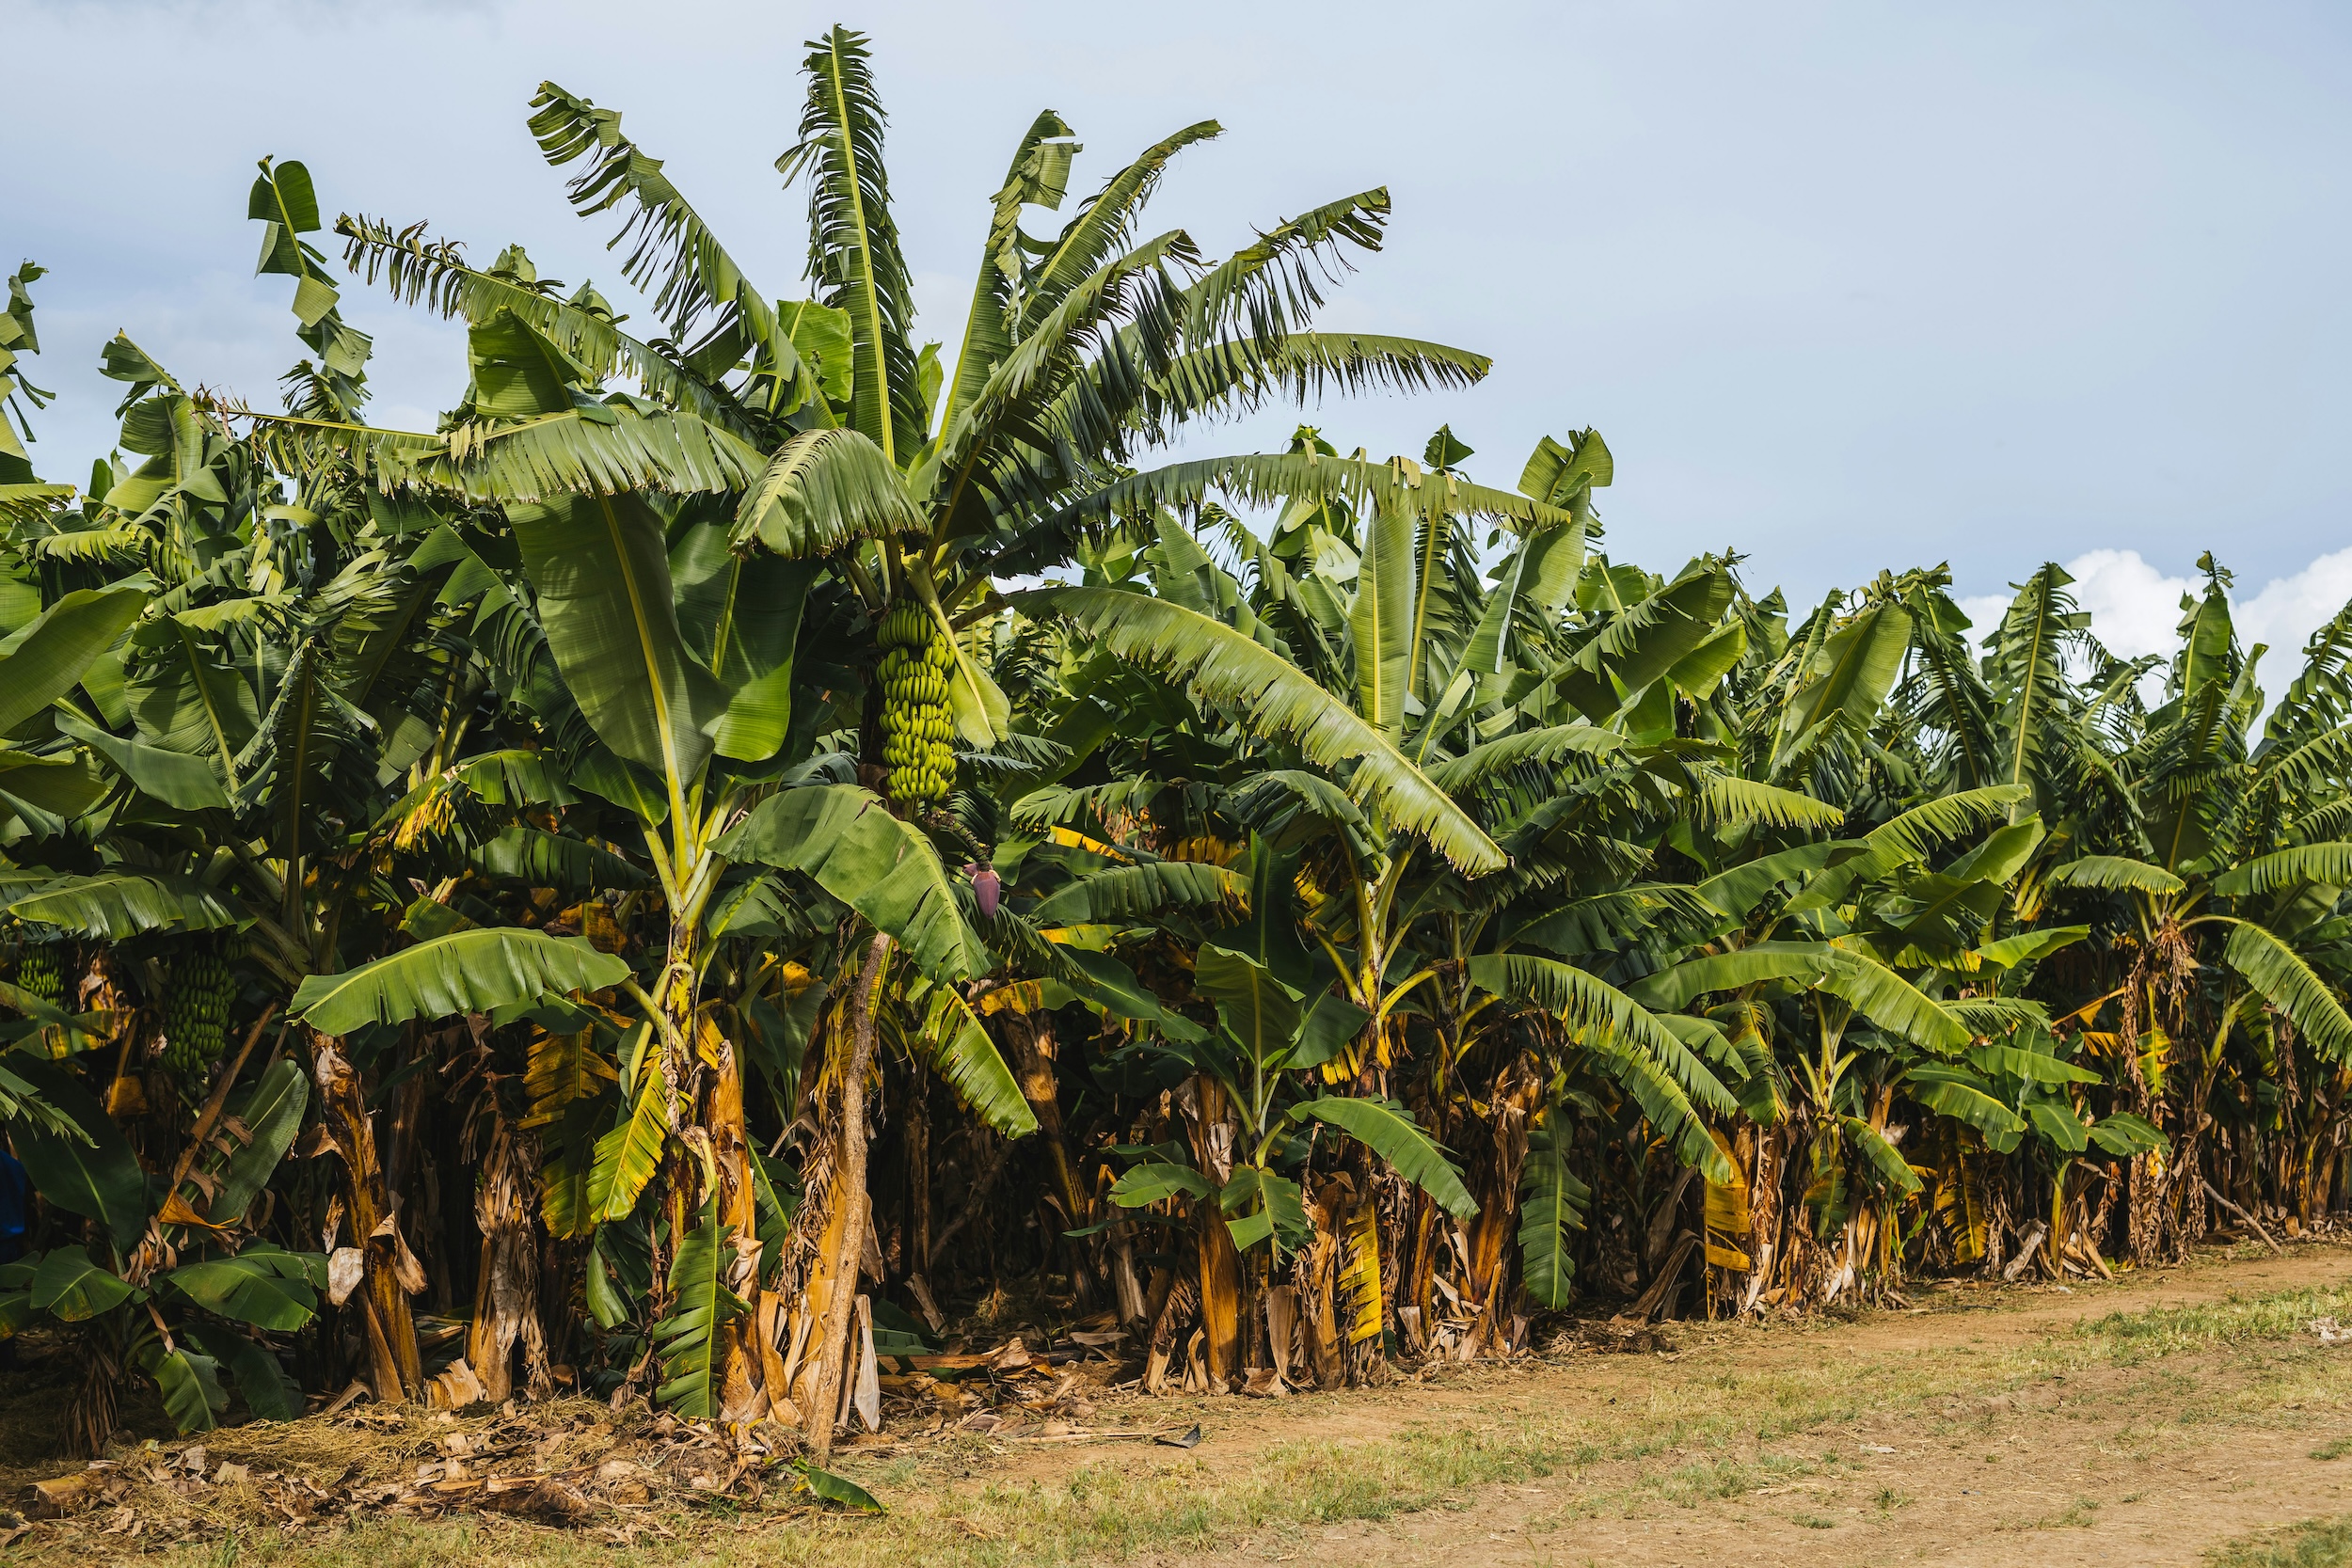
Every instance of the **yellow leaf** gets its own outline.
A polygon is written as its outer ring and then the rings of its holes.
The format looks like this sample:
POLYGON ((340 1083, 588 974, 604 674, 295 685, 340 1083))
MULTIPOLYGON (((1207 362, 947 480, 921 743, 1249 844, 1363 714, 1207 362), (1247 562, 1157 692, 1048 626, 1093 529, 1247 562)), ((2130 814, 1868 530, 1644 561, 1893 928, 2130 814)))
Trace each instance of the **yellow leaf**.
POLYGON ((620 954, 627 945, 628 938, 613 917, 609 908, 600 900, 591 899, 565 912, 562 921, 577 925, 579 933, 599 951, 610 954, 620 954))
POLYGON ((985 993, 973 1006, 983 1016, 993 1016, 1000 1012, 1025 1014, 1041 1010, 1043 1006, 1043 989, 1041 981, 1026 980, 998 987, 985 993))
POLYGON ((1057 826, 1047 829, 1050 841, 1065 847, 1080 848, 1097 854, 1125 862, 1132 859, 1127 853, 1114 846, 1106 844, 1065 827, 1057 826))
POLYGON ((216 1225, 196 1212, 179 1193, 175 1192, 167 1196, 157 1216, 157 1224, 181 1226, 203 1230, 217 1235, 228 1234, 226 1227, 216 1225))
POLYGON ((1048 942, 1098 951, 1105 947, 1122 927, 1114 925, 1104 924, 1081 924, 1042 928, 1040 933, 1048 942))
POLYGON ((1384 1328, 1376 1206, 1368 1199, 1358 1204, 1348 1220, 1343 1241, 1344 1259, 1334 1284, 1334 1293, 1342 1311, 1349 1318, 1347 1336, 1350 1345, 1377 1338, 1384 1328))
POLYGON ((696 1053, 706 1067, 715 1070, 720 1068, 726 1039, 707 1006, 698 1017, 693 1039, 696 1053))
POLYGON ((1245 845, 1213 836, 1200 836, 1183 840, 1167 852, 1165 859, 1226 866, 1232 864, 1243 855, 1246 849, 1245 845))
POLYGON ((553 1122, 572 1102, 599 1094, 604 1084, 617 1080, 617 1069, 592 1048, 593 1030, 568 1035, 537 1034, 530 1044, 525 1089, 532 1109, 522 1126, 534 1128, 553 1122))
MULTIPOLYGON (((1720 1186, 1710 1180, 1705 1184, 1704 1221, 1708 1231, 1733 1238, 1744 1237, 1751 1228, 1750 1193, 1745 1174, 1740 1166, 1728 1138, 1719 1130, 1710 1130, 1710 1134, 1733 1173, 1733 1182, 1720 1186)), ((1746 1267, 1744 1262, 1728 1266, 1746 1267)))

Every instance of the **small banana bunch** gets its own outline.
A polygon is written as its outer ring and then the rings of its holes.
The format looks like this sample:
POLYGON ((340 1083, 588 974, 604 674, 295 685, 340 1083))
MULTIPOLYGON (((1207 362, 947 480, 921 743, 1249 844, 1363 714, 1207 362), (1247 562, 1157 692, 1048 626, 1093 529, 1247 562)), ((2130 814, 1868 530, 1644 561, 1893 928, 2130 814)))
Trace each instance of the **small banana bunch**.
POLYGON ((18 964, 16 982, 21 988, 45 1002, 55 1005, 60 1001, 64 988, 64 976, 55 952, 48 945, 35 945, 24 949, 18 964))
POLYGON ((895 800, 913 806, 944 800, 954 781, 953 725, 948 707, 948 685, 954 666, 953 649, 931 617, 916 602, 902 600, 894 603, 882 618, 878 640, 884 651, 879 667, 884 697, 882 718, 889 792, 895 800))
POLYGON ((223 948, 213 942, 200 941, 183 953, 171 966, 166 1009, 167 1066, 185 1077, 199 1074, 223 1053, 230 1010, 238 989, 223 948))

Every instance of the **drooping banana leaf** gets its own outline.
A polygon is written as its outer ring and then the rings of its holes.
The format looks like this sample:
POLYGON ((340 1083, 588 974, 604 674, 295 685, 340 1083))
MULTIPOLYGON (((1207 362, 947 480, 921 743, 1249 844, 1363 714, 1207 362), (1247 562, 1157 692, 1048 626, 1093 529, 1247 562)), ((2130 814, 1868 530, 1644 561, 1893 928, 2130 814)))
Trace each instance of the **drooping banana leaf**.
POLYGON ((20 919, 40 922, 86 936, 119 941, 151 930, 175 928, 200 931, 244 927, 253 919, 233 895, 183 876, 151 875, 115 869, 91 876, 66 877, 41 886, 9 902, 8 911, 20 919))
POLYGON ((272 1261, 251 1253, 185 1263, 160 1276, 171 1288, 198 1305, 219 1315, 272 1332, 290 1332, 301 1328, 316 1314, 317 1295, 301 1270, 272 1266, 272 1261))
POLYGON ((2267 928, 2249 921, 2234 922, 2224 950, 2224 960, 2265 998, 2288 1017, 2321 1052, 2339 1064, 2352 1057, 2352 1019, 2336 994, 2295 949, 2267 928))
POLYGON ((2125 857, 2094 854, 2082 856, 2058 866, 2044 879, 2045 886, 2138 892, 2154 895, 2183 893, 2186 885, 2178 876, 2161 867, 2125 857))
POLYGON ((608 888, 629 889, 644 886, 648 879, 638 865, 606 848, 580 839, 515 824, 469 851, 469 858, 482 872, 536 888, 550 888, 579 895, 608 888))
POLYGON ((952 985, 933 987, 922 1029, 910 1039, 909 1044, 949 1086, 959 1101, 1003 1137, 1019 1138, 1038 1130, 1037 1117, 981 1021, 952 985))
POLYGON ((61 1322, 75 1323, 97 1317, 140 1293, 113 1271, 93 1261, 84 1248, 69 1245, 61 1246, 43 1257, 30 1282, 30 1304, 36 1309, 51 1313, 61 1322))
POLYGON ((60 716, 59 731, 100 752, 135 787, 168 806, 183 810, 229 807, 229 799, 210 766, 202 758, 114 736, 67 716, 60 716))
POLYGON ((148 1341, 136 1363, 157 1385, 167 1413, 183 1434, 213 1430, 227 1408, 228 1397, 217 1382, 217 1363, 210 1356, 183 1347, 166 1350, 161 1339, 148 1341))
POLYGON ((142 587, 125 586, 97 590, 80 589, 66 594, 33 621, 0 641, 0 734, 10 732, 72 690, 92 662, 118 641, 138 617, 148 598, 142 587))
POLYGON ((107 1116, 76 1077, 59 1065, 11 1057, 12 1069, 35 1086, 46 1102, 71 1119, 76 1132, 71 1136, 40 1123, 21 1123, 10 1129, 17 1153, 38 1192, 47 1202, 97 1222, 119 1254, 127 1254, 145 1231, 151 1209, 148 1180, 119 1125, 107 1116))
MULTIPOLYGON (((1737 1102, 1711 1071, 1636 998, 1573 966, 1526 953, 1481 955, 1470 960, 1470 977, 1475 986, 1505 1000, 1532 1005, 1562 1020, 1581 1041, 1616 1048, 1643 1056, 1669 1073, 1692 1102, 1723 1115, 1733 1111, 1737 1102)), ((1665 1003, 1676 1007, 1687 997, 1665 1003)))
POLYGON ((291 1014, 325 1034, 341 1036, 371 1023, 398 1023, 414 1019, 449 1017, 579 990, 596 990, 619 984, 631 972, 626 960, 600 952, 581 939, 555 937, 529 928, 505 927, 460 931, 423 942, 351 971, 306 977, 295 993, 291 1014))
POLYGON ((1041 927, 1112 923, 1151 916, 1170 909, 1234 910, 1245 902, 1248 884, 1237 872, 1204 863, 1170 861, 1111 868, 1076 880, 1049 894, 1029 911, 1029 918, 1041 927))
POLYGON ((1444 1153, 1402 1106, 1390 1101, 1326 1095, 1292 1107, 1288 1115, 1292 1120, 1315 1120, 1336 1127, 1366 1146, 1403 1178, 1422 1188, 1449 1212, 1463 1220, 1477 1212, 1479 1206, 1444 1153))
POLYGON ((216 1226, 237 1225, 287 1152, 300 1129, 309 1096, 309 1079, 298 1062, 283 1059, 271 1067, 238 1103, 235 1114, 249 1136, 219 1164, 218 1185, 207 1207, 206 1217, 216 1226))
POLYGON ((1575 1261, 1570 1250, 1570 1232, 1583 1228, 1591 1192, 1567 1166, 1565 1142, 1554 1122, 1531 1131, 1520 1185, 1520 1223, 1518 1235, 1525 1284, 1530 1297, 1537 1306, 1555 1310, 1566 1307, 1573 1294, 1575 1261))
POLYGON ((203 1353, 230 1370, 237 1390, 254 1415, 265 1420, 284 1422, 299 1419, 308 1409, 300 1386, 287 1373, 275 1354, 265 1346, 227 1326, 197 1321, 185 1324, 182 1330, 203 1353))
POLYGON ((777 557, 797 561, 831 554, 858 540, 921 531, 927 520, 884 453, 861 430, 819 429, 796 433, 778 448, 762 474, 739 503, 732 539, 739 548, 755 541, 777 557))
POLYGON ((1189 682, 1201 701, 1235 705, 1257 725, 1293 740, 1311 762, 1331 769, 1354 763, 1354 789, 1376 800, 1394 825, 1424 838, 1457 868, 1471 875, 1500 869, 1503 856, 1473 820, 1347 703, 1334 696, 1280 656, 1215 620, 1174 605, 1107 588, 1072 587, 1031 591, 1010 596, 1020 609, 1069 616, 1100 639, 1119 657, 1165 670, 1189 682))
POLYGON ((803 872, 904 947, 924 974, 938 981, 962 980, 983 974, 993 964, 985 943, 962 913, 947 872, 925 834, 891 814, 881 799, 855 785, 826 785, 783 791, 761 802, 742 823, 716 843, 716 851, 729 858, 803 872))

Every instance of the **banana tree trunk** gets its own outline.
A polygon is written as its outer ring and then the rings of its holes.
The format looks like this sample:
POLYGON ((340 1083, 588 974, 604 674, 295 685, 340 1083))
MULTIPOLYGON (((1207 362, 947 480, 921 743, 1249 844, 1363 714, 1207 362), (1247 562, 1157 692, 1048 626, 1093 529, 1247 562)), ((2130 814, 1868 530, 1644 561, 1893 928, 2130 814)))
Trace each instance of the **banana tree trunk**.
POLYGON ((413 1402, 422 1390, 421 1363, 406 1286, 422 1287, 422 1277, 398 1231, 358 1075, 327 1037, 317 1036, 312 1075, 321 1092, 322 1121, 343 1162, 346 1173, 345 1213, 352 1238, 364 1252, 364 1272, 358 1293, 369 1353, 371 1386, 378 1402, 393 1403, 413 1402))
POLYGON ((803 1309, 813 1342, 806 1348, 807 1369, 796 1386, 796 1402, 803 1413, 804 1436, 818 1463, 830 1455, 844 1380, 850 1373, 850 1327, 854 1310, 858 1262, 870 1219, 866 1180, 867 1159, 866 1089, 876 1033, 875 1008, 892 939, 879 934, 869 942, 856 984, 846 1038, 838 1037, 837 1123, 834 1132, 827 1226, 803 1309))
POLYGON ((1391 1291, 1392 1328, 1400 1349, 1416 1355, 1426 1354, 1436 1343, 1436 1271, 1438 1256, 1447 1243, 1446 1228, 1451 1220, 1417 1187, 1404 1195, 1403 1222, 1396 1227, 1403 1245, 1390 1250, 1396 1277, 1391 1291))
MULTIPOLYGON (((1243 1279, 1241 1262, 1221 1212, 1214 1199, 1194 1204, 1195 1264, 1207 1375, 1212 1391, 1222 1392, 1240 1380, 1243 1279)), ((1189 1080, 1186 1086, 1195 1166, 1221 1187, 1232 1175, 1234 1135, 1232 1116, 1224 1088, 1204 1073, 1189 1080)))
POLYGON ((1399 1258, 1393 1246, 1384 1245, 1384 1227, 1375 1180, 1371 1173, 1369 1156, 1359 1151, 1349 1179, 1356 1197, 1344 1223, 1338 1269, 1343 1322, 1346 1323, 1346 1380, 1350 1386, 1370 1386, 1385 1381, 1387 1374, 1386 1336, 1395 1331, 1394 1304, 1399 1258))
POLYGON ((1301 1338, 1316 1386, 1328 1389, 1343 1386, 1345 1379, 1344 1341, 1337 1296, 1344 1216, 1353 1209, 1353 1186, 1344 1175, 1334 1175, 1315 1188, 1307 1209, 1314 1233, 1293 1267, 1301 1303, 1301 1338))
POLYGON ((1220 1393, 1236 1389, 1242 1381, 1243 1266, 1223 1215, 1213 1202, 1197 1205, 1196 1260, 1210 1392, 1220 1393))
MULTIPOLYGON (((1057 1046, 1049 1014, 1014 1011, 1005 1012, 1001 1033, 1009 1051, 1012 1071, 1038 1123, 1039 1136, 1048 1158, 1055 1199, 1061 1211, 1064 1229, 1081 1228, 1090 1223, 1092 1203, 1068 1143, 1061 1117, 1054 1061, 1057 1046)), ((1082 1308, 1093 1300, 1092 1259, 1083 1242, 1065 1238, 1063 1243, 1071 1263, 1072 1283, 1082 1308)))
POLYGON ((520 1132, 501 1117, 476 1180, 475 1212, 483 1242, 467 1360, 483 1386, 485 1400, 501 1403, 514 1393, 513 1360, 517 1343, 523 1348, 528 1388, 536 1396, 551 1391, 550 1370, 538 1313, 538 1254, 532 1212, 539 1183, 536 1141, 530 1133, 520 1132))
POLYGON ((2296 1164, 2292 1200, 2298 1224, 2307 1227, 2325 1207, 2324 1186, 2319 1178, 2322 1171, 2332 1166, 2324 1157, 2335 1145, 2339 1136, 2339 1116, 2348 1088, 2352 1088, 2352 1072, 2339 1072, 2328 1075, 2318 1094, 2296 1151, 2296 1164))
MULTIPOLYGON (((715 1037, 711 1044, 719 1063, 711 1074, 703 1123, 712 1140, 713 1161, 721 1184, 719 1213, 728 1251, 722 1254, 722 1283, 739 1298, 750 1304, 760 1301, 759 1269, 761 1253, 757 1233, 757 1189, 753 1174, 739 1057, 733 1040, 715 1037)), ((723 1357, 723 1366, 714 1369, 714 1386, 720 1389, 723 1419, 748 1422, 767 1414, 781 1389, 769 1390, 759 1339, 759 1312, 737 1316, 717 1337, 713 1350, 723 1357)))
POLYGON ((1532 1118, 1542 1101, 1545 1081, 1525 1056, 1515 1059, 1497 1079, 1488 1096, 1489 1111, 1485 1124, 1488 1156, 1471 1171, 1481 1207, 1469 1234, 1465 1307, 1474 1313, 1470 1347, 1474 1354, 1507 1352, 1511 1336, 1506 1315, 1511 1262, 1519 1216, 1518 1185, 1529 1144, 1532 1118))

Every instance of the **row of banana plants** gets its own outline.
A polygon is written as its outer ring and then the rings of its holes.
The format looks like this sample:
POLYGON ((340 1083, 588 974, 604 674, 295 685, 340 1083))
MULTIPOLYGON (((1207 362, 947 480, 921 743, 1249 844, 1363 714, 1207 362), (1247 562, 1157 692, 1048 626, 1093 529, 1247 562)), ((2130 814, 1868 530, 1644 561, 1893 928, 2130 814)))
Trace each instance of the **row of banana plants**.
POLYGON ((2348 608, 2270 705, 2211 563, 2172 660, 2112 658, 2047 566, 1993 628, 1971 628, 1943 567, 1885 574, 1798 617, 1720 554, 1661 577, 1600 549, 1613 456, 1592 430, 1540 442, 1509 489, 1479 483, 1454 433, 1382 462, 1302 427, 1286 451, 1157 462, 1180 436, 1269 403, 1472 386, 1489 361, 1437 342, 1315 327, 1326 291, 1383 239, 1387 193, 1353 193, 1267 227, 1224 260, 1141 216, 1177 155, 1220 135, 1213 120, 1175 132, 1069 205, 1075 133, 1039 114, 993 193, 957 348, 919 341, 866 41, 841 27, 810 43, 798 137, 777 166, 808 195, 807 298, 767 293, 612 110, 545 83, 529 128, 580 215, 605 221, 651 325, 541 275, 519 245, 481 267, 422 223, 324 214, 304 164, 263 162, 247 206, 304 352, 269 410, 178 376, 122 336, 103 347, 122 434, 83 484, 36 478, 33 266, 0 318, 0 879, 10 956, 0 1114, 40 1201, 24 1255, 0 1265, 0 1331, 56 1336, 82 1358, 72 1431, 94 1449, 143 1386, 184 1431, 246 1415, 288 1419, 356 1377, 380 1400, 458 1402, 572 1389, 703 1417, 797 1424, 815 1453, 878 1412, 875 1371, 972 1313, 1121 1329, 1150 1387, 1262 1392, 1375 1381, 1398 1361, 1515 1353, 1549 1311, 1720 1315, 1884 1297, 1925 1270, 2097 1270, 2175 1256, 2226 1217, 2324 1214, 2345 1181, 2348 608), (465 326, 465 385, 432 432, 368 423, 370 344, 342 294, 370 285, 465 326))

